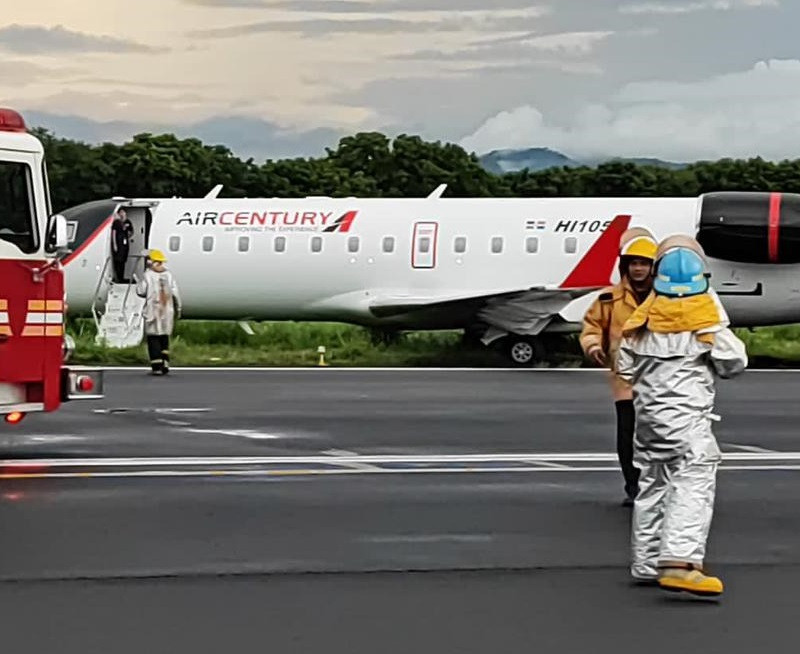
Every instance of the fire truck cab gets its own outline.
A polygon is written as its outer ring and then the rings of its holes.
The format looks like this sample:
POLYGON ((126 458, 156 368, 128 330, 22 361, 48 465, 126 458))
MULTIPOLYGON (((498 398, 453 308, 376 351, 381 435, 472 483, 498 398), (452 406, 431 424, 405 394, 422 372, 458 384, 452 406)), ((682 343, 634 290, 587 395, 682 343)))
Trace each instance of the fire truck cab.
POLYGON ((62 215, 52 215, 43 144, 29 133, 22 117, 13 110, 0 108, 0 413, 10 425, 19 422, 27 413, 57 410, 62 402, 77 399, 97 399, 103 397, 103 370, 86 367, 66 367, 65 362, 70 352, 65 331, 66 298, 63 268, 59 260, 68 253, 67 223, 62 215))

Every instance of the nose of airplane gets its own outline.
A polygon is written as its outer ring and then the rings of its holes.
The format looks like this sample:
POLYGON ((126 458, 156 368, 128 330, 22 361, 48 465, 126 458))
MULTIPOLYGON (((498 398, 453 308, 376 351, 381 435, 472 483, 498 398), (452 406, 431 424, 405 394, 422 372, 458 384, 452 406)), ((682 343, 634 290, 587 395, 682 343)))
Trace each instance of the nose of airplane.
POLYGON ((62 262, 67 265, 79 255, 100 234, 105 223, 112 215, 118 203, 113 200, 101 200, 84 203, 59 212, 66 218, 71 237, 70 242, 71 253, 62 262))

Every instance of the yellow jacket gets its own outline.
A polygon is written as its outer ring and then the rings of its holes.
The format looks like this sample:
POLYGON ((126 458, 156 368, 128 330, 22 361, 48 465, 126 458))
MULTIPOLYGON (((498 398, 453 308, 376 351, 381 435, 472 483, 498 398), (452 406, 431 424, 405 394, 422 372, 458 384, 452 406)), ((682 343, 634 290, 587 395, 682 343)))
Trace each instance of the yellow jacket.
POLYGON ((583 351, 587 356, 590 349, 596 345, 601 347, 606 356, 609 369, 609 381, 615 401, 633 399, 630 385, 614 373, 615 363, 623 332, 623 327, 639 305, 636 295, 628 279, 624 277, 622 281, 614 286, 604 289, 584 315, 583 327, 579 340, 583 351))

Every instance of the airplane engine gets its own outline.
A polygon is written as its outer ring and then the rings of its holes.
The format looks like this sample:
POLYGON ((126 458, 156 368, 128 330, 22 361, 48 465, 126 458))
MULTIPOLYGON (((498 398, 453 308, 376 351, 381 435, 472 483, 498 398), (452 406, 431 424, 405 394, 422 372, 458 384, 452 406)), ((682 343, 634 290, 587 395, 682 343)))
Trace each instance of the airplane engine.
POLYGON ((699 225, 697 239, 709 257, 738 263, 773 264, 800 264, 800 194, 787 194, 764 192, 715 192, 702 195, 699 225))

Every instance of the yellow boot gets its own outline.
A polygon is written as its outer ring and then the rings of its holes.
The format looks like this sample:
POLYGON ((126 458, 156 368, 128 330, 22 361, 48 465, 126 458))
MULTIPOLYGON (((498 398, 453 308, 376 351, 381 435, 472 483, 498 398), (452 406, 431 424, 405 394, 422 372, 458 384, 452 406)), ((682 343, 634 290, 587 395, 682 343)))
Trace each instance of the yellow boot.
POLYGON ((669 562, 660 566, 659 586, 663 589, 675 592, 686 592, 696 595, 707 597, 715 597, 721 595, 724 589, 722 581, 718 578, 705 575, 701 566, 690 563, 669 562))

